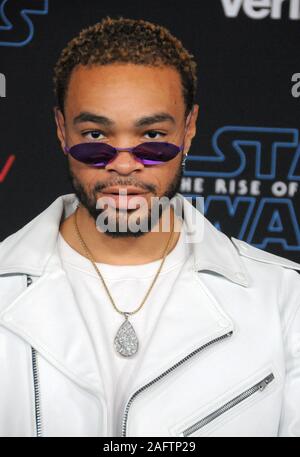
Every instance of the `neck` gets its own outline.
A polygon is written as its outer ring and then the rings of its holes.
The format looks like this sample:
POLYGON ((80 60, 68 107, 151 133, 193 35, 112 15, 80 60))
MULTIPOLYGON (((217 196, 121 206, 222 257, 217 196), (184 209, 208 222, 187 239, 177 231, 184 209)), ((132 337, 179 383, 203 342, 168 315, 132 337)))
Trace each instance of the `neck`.
MULTIPOLYGON (((174 222, 174 233, 167 253, 171 252, 175 247, 180 235, 181 222, 176 216, 172 207, 170 207, 170 226, 168 231, 163 230, 161 217, 154 230, 145 233, 139 237, 125 237, 113 238, 105 233, 97 231, 95 221, 81 204, 77 211, 77 223, 81 235, 96 262, 114 265, 135 265, 147 263, 161 259, 171 234, 172 228, 174 222)), ((60 230, 61 234, 69 245, 83 256, 87 256, 75 231, 74 220, 75 212, 61 223, 60 230)))

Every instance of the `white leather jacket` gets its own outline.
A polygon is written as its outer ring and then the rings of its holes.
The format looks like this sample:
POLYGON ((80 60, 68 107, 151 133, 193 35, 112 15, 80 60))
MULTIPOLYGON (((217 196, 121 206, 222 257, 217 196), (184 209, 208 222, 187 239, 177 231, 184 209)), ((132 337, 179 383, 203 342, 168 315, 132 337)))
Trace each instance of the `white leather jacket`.
MULTIPOLYGON (((257 249, 241 241, 228 238, 216 229, 181 194, 176 195, 184 201, 184 216, 189 226, 194 219, 203 232, 193 245, 193 251, 171 293, 135 377, 119 420, 119 436, 129 437, 272 436, 300 436, 300 286, 299 265, 257 249)), ((0 436, 107 436, 107 406, 103 385, 99 376, 94 348, 59 257, 56 244, 60 221, 74 211, 74 193, 58 197, 48 208, 20 230, 7 238, 0 245, 0 436)))

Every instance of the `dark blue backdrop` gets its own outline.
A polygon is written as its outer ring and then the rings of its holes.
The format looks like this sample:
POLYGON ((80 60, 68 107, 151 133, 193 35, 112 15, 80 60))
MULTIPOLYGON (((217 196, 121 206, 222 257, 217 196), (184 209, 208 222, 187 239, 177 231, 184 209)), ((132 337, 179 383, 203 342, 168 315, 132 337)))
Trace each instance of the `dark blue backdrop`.
POLYGON ((200 114, 198 124, 198 134, 189 156, 181 191, 186 196, 204 195, 206 214, 213 223, 228 234, 245 240, 256 246, 298 261, 300 257, 299 202, 300 167, 299 128, 300 62, 298 47, 300 39, 300 0, 256 0, 255 6, 253 0, 168 1, 64 0, 0 0, 0 209, 1 213, 0 240, 17 230, 44 209, 59 195, 71 191, 67 178, 64 158, 57 141, 53 117, 52 70, 61 49, 79 30, 100 20, 106 15, 145 19, 167 26, 196 57, 199 65, 199 94, 200 114))

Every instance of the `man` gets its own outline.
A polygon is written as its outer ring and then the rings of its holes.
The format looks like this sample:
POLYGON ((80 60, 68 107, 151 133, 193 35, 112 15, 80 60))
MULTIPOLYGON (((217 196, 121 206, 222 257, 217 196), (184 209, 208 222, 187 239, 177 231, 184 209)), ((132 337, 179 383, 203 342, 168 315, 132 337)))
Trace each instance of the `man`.
POLYGON ((178 192, 185 158, 195 134, 198 107, 195 103, 196 65, 192 57, 165 28, 140 20, 106 18, 101 22, 82 31, 63 51, 55 67, 56 119, 58 137, 67 160, 75 193, 58 197, 46 210, 0 244, 0 335, 1 347, 0 407, 0 432, 2 436, 254 436, 300 436, 300 284, 297 264, 256 249, 239 240, 230 239, 213 227, 193 205, 178 192))

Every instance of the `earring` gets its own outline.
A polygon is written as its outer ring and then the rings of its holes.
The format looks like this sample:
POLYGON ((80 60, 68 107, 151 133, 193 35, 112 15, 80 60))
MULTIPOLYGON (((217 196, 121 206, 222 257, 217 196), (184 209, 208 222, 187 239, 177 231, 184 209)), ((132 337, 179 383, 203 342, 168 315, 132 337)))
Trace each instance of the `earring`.
POLYGON ((184 156, 182 162, 182 171, 186 170, 185 169, 186 160, 187 158, 187 154, 184 154, 184 156))

